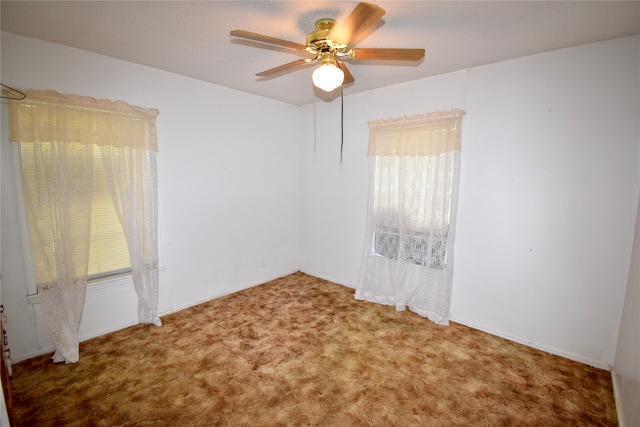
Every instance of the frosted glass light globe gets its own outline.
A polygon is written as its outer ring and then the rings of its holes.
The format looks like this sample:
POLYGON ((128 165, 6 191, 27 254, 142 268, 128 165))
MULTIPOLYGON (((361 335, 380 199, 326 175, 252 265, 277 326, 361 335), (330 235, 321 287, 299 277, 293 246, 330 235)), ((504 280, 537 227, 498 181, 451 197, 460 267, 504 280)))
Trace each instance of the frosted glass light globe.
POLYGON ((330 63, 323 63, 313 72, 312 79, 315 86, 325 91, 329 92, 342 85, 344 78, 344 72, 334 64, 330 63))

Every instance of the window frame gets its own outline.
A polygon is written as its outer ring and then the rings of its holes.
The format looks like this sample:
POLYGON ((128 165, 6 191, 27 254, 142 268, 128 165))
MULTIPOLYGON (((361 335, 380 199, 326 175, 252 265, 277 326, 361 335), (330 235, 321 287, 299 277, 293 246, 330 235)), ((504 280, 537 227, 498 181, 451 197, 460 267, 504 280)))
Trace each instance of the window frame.
MULTIPOLYGON (((424 267, 442 270, 446 269, 447 263, 447 244, 452 205, 451 196, 451 189, 454 179, 452 171, 449 177, 448 203, 444 227, 435 227, 422 224, 409 227, 405 233, 411 237, 411 241, 402 242, 405 248, 402 261, 424 267), (427 249, 422 251, 421 260, 414 257, 408 249, 413 245, 426 245, 427 249), (434 238, 429 248, 429 238, 432 234, 434 238)), ((375 229, 372 236, 370 255, 397 260, 401 245, 400 238, 400 231, 375 221, 375 229), (389 245, 389 241, 396 250, 391 253, 378 250, 381 244, 389 245)), ((376 179, 374 183, 375 189, 379 184, 377 177, 383 164, 375 154, 375 173, 376 179)), ((391 206, 379 206, 374 199, 373 214, 377 219, 378 209, 391 209, 391 206)), ((393 212, 402 216, 407 210, 407 206, 396 206, 393 212)))
MULTIPOLYGON (((420 231, 411 229, 406 232, 411 237, 411 242, 404 241, 405 250, 402 261, 424 267, 443 270, 446 268, 447 258, 447 245, 448 233, 444 233, 431 230, 420 231), (422 255, 419 260, 407 249, 412 244, 423 245, 427 246, 426 250, 421 251, 422 255), (431 247, 428 246, 429 238, 432 233, 438 238, 432 240, 433 243, 431 247)), ((379 256, 394 260, 398 260, 399 246, 400 248, 399 230, 387 226, 377 225, 373 235, 372 249, 371 254, 375 256, 379 256), (381 244, 389 245, 389 240, 395 237, 391 244, 396 248, 393 253, 378 250, 381 244)))
MULTIPOLYGON (((10 144, 13 146, 11 152, 11 157, 16 194, 17 213, 18 217, 20 238, 24 263, 25 276, 27 284, 27 299, 29 303, 34 304, 39 303, 39 299, 38 290, 36 285, 33 261, 30 249, 30 244, 24 199, 22 195, 23 193, 22 179, 20 171, 19 148, 19 144, 10 144)), ((130 268, 87 277, 87 290, 98 290, 106 287, 119 285, 123 284, 123 280, 128 280, 133 287, 131 266, 130 268)), ((159 243, 158 250, 159 273, 164 270, 162 259, 162 253, 161 246, 159 243)), ((158 217, 158 242, 161 242, 160 220, 158 217)))
POLYGON ((23 194, 23 188, 20 170, 19 151, 18 144, 9 144, 13 146, 12 153, 12 162, 16 192, 16 202, 18 210, 18 217, 22 247, 23 256, 25 271, 25 276, 27 280, 27 297, 38 294, 35 281, 35 277, 32 254, 31 256, 26 212, 23 194))

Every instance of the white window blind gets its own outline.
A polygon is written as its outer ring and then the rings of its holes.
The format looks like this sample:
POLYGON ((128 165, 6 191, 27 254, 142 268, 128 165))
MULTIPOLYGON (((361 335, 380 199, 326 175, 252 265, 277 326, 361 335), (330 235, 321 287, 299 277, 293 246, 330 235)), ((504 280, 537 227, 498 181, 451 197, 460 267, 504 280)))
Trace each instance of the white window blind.
POLYGON ((88 272, 88 278, 92 279, 120 273, 130 271, 130 261, 129 252, 124 232, 114 207, 111 194, 108 187, 100 148, 95 144, 94 149, 93 199, 92 206, 91 233, 88 272))
MULTIPOLYGON (((94 144, 93 149, 93 193, 91 215, 91 228, 89 246, 88 279, 93 279, 130 271, 130 261, 128 248, 123 229, 116 213, 106 179, 100 147, 94 144)), ((36 157, 51 158, 51 146, 47 144, 40 144, 41 152, 35 153, 34 143, 21 143, 21 152, 22 170, 24 179, 36 179, 36 170, 35 163, 36 157)), ((39 207, 38 198, 42 196, 35 193, 26 192, 24 197, 31 198, 26 202, 39 207)), ((83 150, 85 146, 77 144, 76 150, 83 150)), ((48 225, 40 223, 42 228, 48 225)), ((74 220, 83 220, 81 217, 74 220)))
POLYGON ((435 230, 439 231, 446 230, 449 223, 450 211, 450 191, 453 175, 453 157, 443 154, 424 158, 412 156, 383 157, 375 156, 374 197, 374 209, 377 218, 384 218, 387 214, 394 212, 404 218, 406 226, 417 231, 435 230), (447 184, 434 186, 434 182, 447 184))

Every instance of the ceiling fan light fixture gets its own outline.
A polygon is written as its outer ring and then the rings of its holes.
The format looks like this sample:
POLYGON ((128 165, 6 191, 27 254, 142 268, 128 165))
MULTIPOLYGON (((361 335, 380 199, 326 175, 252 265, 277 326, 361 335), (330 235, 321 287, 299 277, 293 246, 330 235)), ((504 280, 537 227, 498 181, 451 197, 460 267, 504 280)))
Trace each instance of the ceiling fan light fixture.
POLYGON ((355 48, 350 45, 356 43, 385 14, 385 10, 376 5, 364 2, 360 2, 344 20, 341 24, 337 25, 335 19, 325 18, 316 21, 315 30, 306 36, 306 45, 243 30, 232 30, 229 35, 263 43, 269 44, 303 52, 307 58, 301 59, 257 73, 256 76, 263 77, 274 76, 285 71, 296 70, 313 61, 319 61, 320 65, 313 73, 312 78, 314 86, 324 91, 331 92, 345 84, 349 85, 356 81, 347 66, 347 61, 368 60, 422 61, 425 53, 424 49, 388 48, 355 48))
POLYGON ((315 86, 327 92, 330 92, 341 86, 344 80, 344 72, 338 67, 336 63, 324 62, 312 73, 312 79, 315 86))

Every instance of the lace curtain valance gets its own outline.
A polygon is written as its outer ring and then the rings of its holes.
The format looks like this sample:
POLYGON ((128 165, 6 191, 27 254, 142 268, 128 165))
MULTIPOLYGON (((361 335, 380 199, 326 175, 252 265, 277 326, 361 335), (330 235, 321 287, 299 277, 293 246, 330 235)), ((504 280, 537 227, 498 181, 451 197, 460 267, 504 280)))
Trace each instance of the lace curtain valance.
POLYGON ((370 135, 369 139, 368 156, 421 156, 436 155, 452 151, 460 151, 460 120, 465 111, 461 110, 454 110, 447 112, 437 112, 396 119, 369 121, 370 135))
POLYGON ((10 142, 52 142, 61 141, 87 144, 125 146, 149 150, 158 151, 156 128, 157 109, 147 109, 130 105, 122 101, 113 101, 83 96, 61 94, 52 90, 25 90, 26 98, 20 101, 9 101, 10 142))

